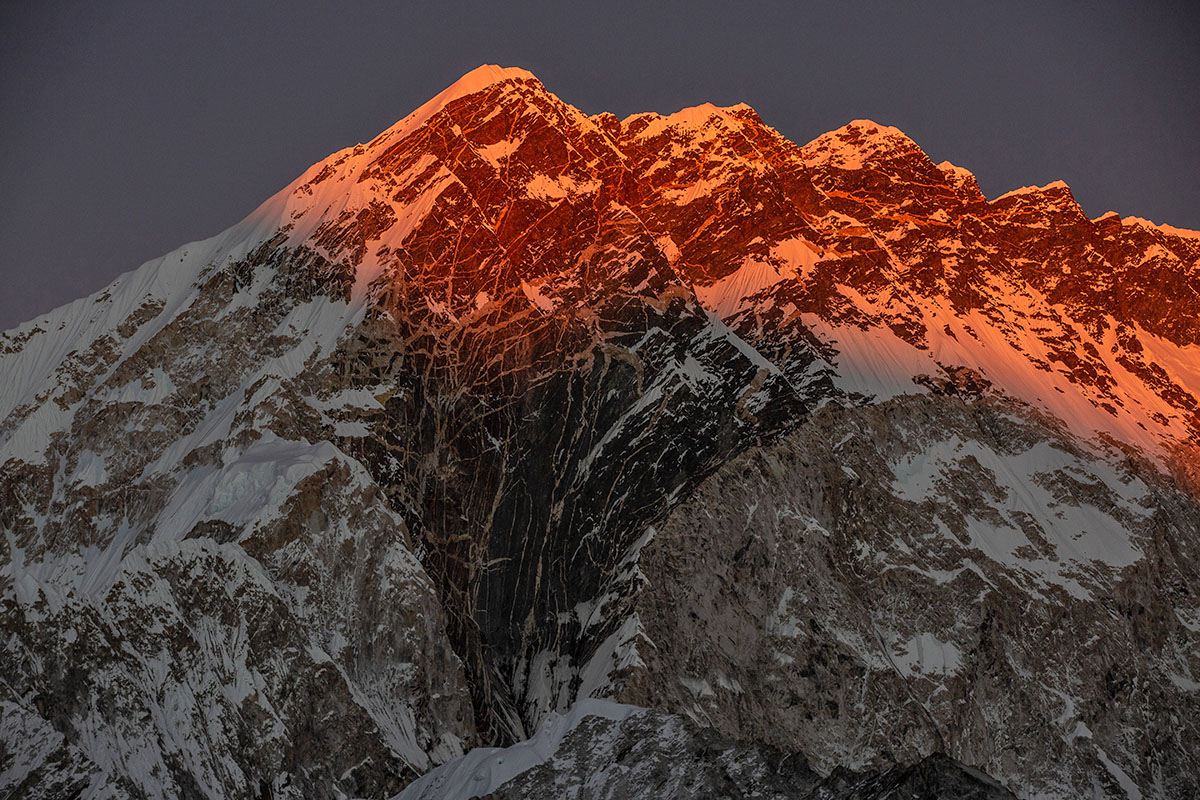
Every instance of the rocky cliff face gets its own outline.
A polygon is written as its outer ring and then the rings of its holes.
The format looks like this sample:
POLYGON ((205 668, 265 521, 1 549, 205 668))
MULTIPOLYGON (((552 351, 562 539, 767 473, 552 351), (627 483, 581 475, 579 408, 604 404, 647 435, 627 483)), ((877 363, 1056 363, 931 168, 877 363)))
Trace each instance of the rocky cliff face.
POLYGON ((666 712, 584 699, 564 717, 551 713, 531 740, 506 748, 479 750, 432 771, 407 787, 397 800, 435 800, 471 796, 491 798, 568 797, 584 800, 675 797, 685 798, 750 797, 780 800, 871 800, 944 797, 965 800, 1011 800, 1013 795, 987 776, 942 754, 933 754, 912 765, 862 772, 839 768, 823 778, 798 754, 764 745, 729 740, 686 719, 666 712))
MULTIPOLYGON (((861 120, 797 148, 743 106, 592 118, 562 102, 525 71, 479 68, 373 140, 321 161, 233 229, 150 262, 99 293, 0 336, 0 633, 4 638, 0 787, 26 796, 386 796, 473 746, 517 742, 582 698, 609 698, 660 710, 594 740, 630 741, 643 770, 676 757, 663 732, 675 727, 760 766, 768 752, 805 754, 815 787, 837 768, 879 775, 938 753, 987 771, 1021 796, 1185 796, 1200 789, 1200 565, 1197 448, 1200 438, 1200 235, 1111 214, 1089 221, 1061 183, 986 200, 966 169, 933 162, 901 132, 861 120)), ((607 759, 601 749, 562 774, 531 772, 503 792, 544 791, 607 759)), ((780 778, 770 767, 738 790, 767 792, 780 778)), ((582 753, 597 722, 571 734, 582 753)))

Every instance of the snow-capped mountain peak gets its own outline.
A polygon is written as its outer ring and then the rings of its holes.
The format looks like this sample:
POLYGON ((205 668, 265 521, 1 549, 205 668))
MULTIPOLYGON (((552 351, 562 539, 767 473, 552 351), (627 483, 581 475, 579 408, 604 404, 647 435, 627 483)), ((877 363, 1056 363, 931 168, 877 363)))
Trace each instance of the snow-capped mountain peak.
POLYGON ((389 796, 442 763, 421 785, 548 791, 584 763, 628 786, 674 763, 709 782, 735 780, 750 794, 785 786, 874 798, 905 781, 946 780, 1000 797, 1002 789, 937 753, 980 767, 1026 796, 1195 793, 1200 551, 1200 237, 1115 213, 1089 221, 1061 182, 985 199, 968 169, 933 161, 901 131, 861 119, 798 147, 745 106, 700 105, 671 114, 584 115, 523 70, 485 66, 471 72, 376 138, 324 158, 227 232, 153 260, 96 294, 0 335, 0 688, 0 790, 100 796, 389 796), (573 714, 569 731, 555 717, 589 697, 657 708, 653 713, 573 714), (543 730, 516 750, 463 753, 475 745, 510 744, 543 730))

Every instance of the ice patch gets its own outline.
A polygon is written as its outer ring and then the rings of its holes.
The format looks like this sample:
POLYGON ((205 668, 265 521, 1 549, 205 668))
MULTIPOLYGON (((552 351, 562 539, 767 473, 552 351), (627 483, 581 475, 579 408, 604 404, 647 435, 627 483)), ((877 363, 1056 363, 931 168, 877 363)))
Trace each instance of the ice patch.
POLYGON ((533 306, 547 313, 551 313, 556 309, 556 305, 553 299, 542 294, 539 287, 535 287, 523 280, 520 285, 523 292, 533 306))
POLYGON ((155 542, 182 538, 200 521, 211 519, 244 526, 258 519, 270 518, 293 493, 298 483, 340 457, 340 451, 329 442, 310 443, 280 440, 268 434, 240 453, 228 453, 229 460, 220 468, 201 467, 187 474, 177 487, 159 518, 162 522, 155 532, 155 542))
POLYGON ((528 197, 545 201, 559 201, 571 196, 590 194, 596 192, 601 184, 598 180, 579 182, 565 175, 555 178, 545 175, 536 175, 525 184, 525 191, 528 197))
POLYGON ((723 319, 728 319, 746 306, 746 301, 755 295, 785 280, 801 277, 809 272, 820 256, 816 248, 801 238, 796 237, 778 243, 772 249, 769 258, 750 257, 734 272, 706 286, 697 285, 693 288, 700 302, 723 319))
POLYGON ((909 676, 918 674, 933 675, 949 675, 957 671, 962 662, 960 650, 952 643, 943 641, 929 633, 922 633, 910 639, 897 643, 893 648, 891 655, 893 663, 904 673, 909 676))

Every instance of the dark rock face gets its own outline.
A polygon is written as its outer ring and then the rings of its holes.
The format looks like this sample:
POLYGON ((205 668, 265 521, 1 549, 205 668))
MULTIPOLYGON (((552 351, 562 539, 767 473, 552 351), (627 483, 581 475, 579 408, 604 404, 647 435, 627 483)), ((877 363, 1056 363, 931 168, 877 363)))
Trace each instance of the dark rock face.
MULTIPOLYGON (((231 230, 153 261, 94 296, 0 337, 0 628, 6 656, 0 668, 0 791, 51 796, 383 796, 475 745, 514 743, 581 697, 615 698, 662 709, 661 723, 721 757, 705 760, 636 725, 611 734, 645 756, 594 796, 616 796, 646 769, 667 769, 672 789, 824 797, 941 796, 985 787, 948 756, 985 769, 1022 794, 1183 796, 1195 791, 1200 645, 1198 278, 1200 236, 1113 216, 1088 221, 1063 185, 1022 190, 988 202, 965 169, 933 162, 903 133, 861 120, 797 148, 745 107, 688 109, 674 115, 584 116, 520 70, 479 69, 369 143, 329 156, 231 230)), ((571 739, 578 765, 526 776, 534 794, 615 760, 617 750, 589 750, 586 724, 571 739)))
POLYGON ((736 738, 800 750, 822 771, 844 764, 877 766, 944 751, 1032 794, 1050 794, 1066 780, 1119 795, 1122 786, 1103 764, 1108 757, 1130 765, 1129 775, 1163 782, 1165 796, 1187 796, 1196 777, 1169 765, 1187 763, 1200 747, 1200 731, 1190 719, 1167 710, 1195 703, 1187 684, 1174 679, 1189 670, 1194 634, 1174 611, 1192 608, 1200 511, 1193 499, 1137 462, 1113 470, 1004 402, 912 396, 856 408, 828 405, 770 444, 748 449, 708 478, 658 526, 638 561, 650 584, 634 606, 652 647, 641 649, 642 664, 626 673, 619 696, 623 702, 672 709, 736 738), (1136 729, 1154 730, 1147 739, 1126 740, 1102 732, 1136 729), (1143 500, 1127 506, 1120 495, 1141 484, 1148 488, 1143 500), (1127 552, 1109 551, 1116 530, 1128 531, 1127 552), (930 485, 927 491, 912 492, 914 478, 930 485), (1095 549, 1091 560, 1070 554, 1095 549), (1169 731, 1151 720, 1172 719, 1169 731))
POLYGON ((932 755, 909 767, 895 767, 876 773, 858 773, 840 768, 826 779, 811 769, 801 756, 762 745, 738 744, 682 719, 657 711, 647 711, 616 722, 599 717, 588 717, 562 741, 552 758, 517 776, 483 797, 505 800, 532 797, 573 797, 582 800, 615 800, 619 798, 765 798, 769 800, 885 800, 933 800, 937 798, 958 798, 962 800, 1009 800, 1015 796, 984 775, 942 755, 932 755))

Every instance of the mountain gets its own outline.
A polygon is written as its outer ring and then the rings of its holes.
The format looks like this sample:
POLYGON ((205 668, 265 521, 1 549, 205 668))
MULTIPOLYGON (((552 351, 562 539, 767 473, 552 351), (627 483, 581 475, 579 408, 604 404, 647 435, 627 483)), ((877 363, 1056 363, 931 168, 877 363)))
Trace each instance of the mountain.
POLYGON ((523 70, 479 67, 376 138, 320 161, 232 229, 143 265, 98 293, 0 335, 0 791, 23 797, 392 797, 505 756, 477 747, 524 747, 526 770, 466 791, 549 797, 584 779, 596 796, 713 794, 811 797, 1039 796, 1188 797, 1200 784, 1200 234, 1113 214, 1089 220, 1061 182, 987 199, 965 168, 934 163, 901 131, 861 120, 796 147, 745 106, 689 108, 672 115, 584 115, 523 70))

